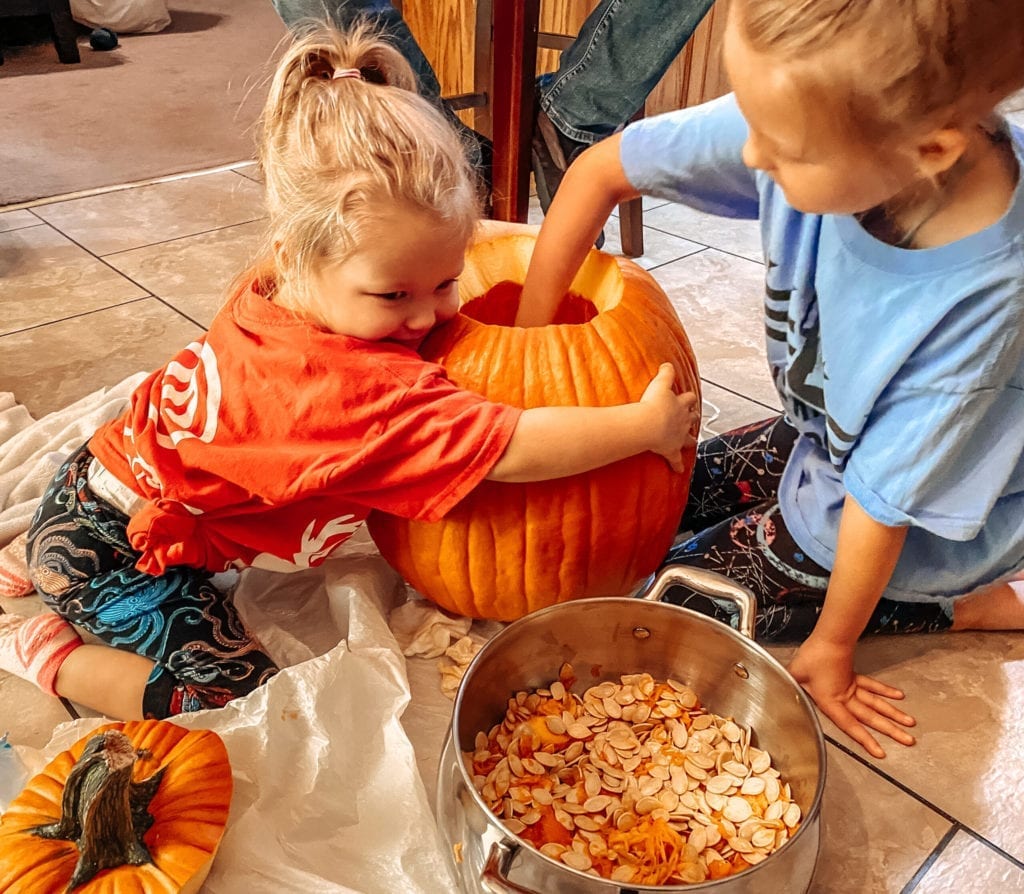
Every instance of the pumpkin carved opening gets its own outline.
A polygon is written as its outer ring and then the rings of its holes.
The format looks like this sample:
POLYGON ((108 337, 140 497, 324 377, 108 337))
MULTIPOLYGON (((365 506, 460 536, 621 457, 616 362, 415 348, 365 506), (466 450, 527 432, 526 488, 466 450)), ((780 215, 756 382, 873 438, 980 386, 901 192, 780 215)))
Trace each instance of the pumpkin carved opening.
MULTIPOLYGON (((684 473, 675 473, 661 457, 647 452, 566 479, 512 484, 484 480, 440 521, 411 520, 374 511, 368 517, 369 530, 385 559, 420 593, 456 615, 510 621, 543 607, 571 599, 625 594, 656 569, 674 539, 686 500, 696 449, 684 450, 684 473)), ((700 395, 700 381, 692 349, 670 301, 650 275, 626 260, 591 250, 563 300, 558 325, 525 328, 512 325, 535 242, 536 228, 489 222, 470 251, 458 285, 462 311, 430 335, 421 347, 423 357, 444 367, 453 383, 493 400, 524 408, 547 406, 609 406, 638 400, 662 362, 673 364, 680 389, 700 395)))
MULTIPOLYGON (((485 325, 512 326, 519 306, 522 292, 522 284, 509 281, 503 281, 492 287, 484 294, 470 300, 459 309, 461 313, 485 325)), ((598 314, 598 308, 584 296, 569 291, 562 299, 552 322, 553 325, 577 325, 587 323, 598 314)))

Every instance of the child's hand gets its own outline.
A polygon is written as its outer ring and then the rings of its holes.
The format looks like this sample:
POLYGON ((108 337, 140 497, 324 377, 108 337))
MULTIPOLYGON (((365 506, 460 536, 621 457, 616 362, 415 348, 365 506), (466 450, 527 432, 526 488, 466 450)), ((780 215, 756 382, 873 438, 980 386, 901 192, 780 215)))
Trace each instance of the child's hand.
POLYGON ((885 758, 885 753, 869 730, 874 730, 906 746, 914 745, 916 739, 902 728, 915 726, 916 720, 893 706, 887 699, 902 699, 905 693, 871 677, 855 674, 853 667, 853 652, 814 638, 813 633, 801 646, 789 664, 789 671, 814 701, 818 708, 842 730, 876 758, 885 758))
POLYGON ((652 441, 649 449, 665 458, 676 472, 684 472, 681 451, 695 443, 700 427, 700 407, 696 395, 691 392, 677 394, 675 390, 676 381, 674 369, 670 363, 663 363, 641 397, 640 402, 650 408, 650 429, 652 441))

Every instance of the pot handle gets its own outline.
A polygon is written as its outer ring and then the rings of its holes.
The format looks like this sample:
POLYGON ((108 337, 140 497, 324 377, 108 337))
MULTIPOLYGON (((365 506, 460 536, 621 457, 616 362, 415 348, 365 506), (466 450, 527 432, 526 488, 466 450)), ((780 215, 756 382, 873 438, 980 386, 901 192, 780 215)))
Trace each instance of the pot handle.
POLYGON ((704 595, 727 600, 735 604, 739 612, 738 628, 740 633, 753 641, 755 637, 756 598, 750 589, 719 573, 697 567, 684 565, 668 565, 657 574, 647 591, 640 594, 640 598, 650 601, 660 601, 668 589, 674 585, 682 585, 704 595))
POLYGON ((511 844, 505 841, 497 841, 493 843, 486 862, 481 872, 480 880, 486 891, 494 894, 540 894, 534 890, 523 887, 509 880, 506 875, 520 846, 511 844))

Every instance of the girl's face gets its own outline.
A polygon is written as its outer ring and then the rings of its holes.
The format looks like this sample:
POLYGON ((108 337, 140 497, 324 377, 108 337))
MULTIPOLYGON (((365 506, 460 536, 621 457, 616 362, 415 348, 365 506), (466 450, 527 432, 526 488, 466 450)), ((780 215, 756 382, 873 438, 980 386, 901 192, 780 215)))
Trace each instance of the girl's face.
POLYGON ((325 265, 315 274, 312 292, 313 310, 332 332, 370 341, 391 341, 416 349, 432 328, 454 316, 458 308, 457 280, 463 268, 467 244, 464 237, 434 215, 408 206, 382 203, 380 209, 363 229, 360 247, 342 262, 325 265))
MULTIPOLYGON (((730 15, 724 43, 724 59, 735 96, 750 130, 743 152, 745 165, 768 173, 783 191, 789 204, 800 212, 816 214, 850 214, 865 211, 894 197, 921 176, 910 152, 870 144, 835 116, 842 114, 839 102, 832 110, 812 101, 806 90, 801 93, 795 64, 781 63, 769 54, 754 51, 747 42, 734 14, 730 15)), ((806 63, 827 65, 827 58, 806 63)))

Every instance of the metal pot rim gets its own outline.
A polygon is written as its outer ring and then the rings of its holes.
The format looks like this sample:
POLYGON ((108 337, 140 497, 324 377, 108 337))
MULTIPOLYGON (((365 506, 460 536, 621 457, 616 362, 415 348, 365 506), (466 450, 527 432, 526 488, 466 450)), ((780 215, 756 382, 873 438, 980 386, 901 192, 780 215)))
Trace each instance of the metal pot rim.
MULTIPOLYGON (((636 605, 638 598, 629 596, 589 597, 588 598, 560 603, 536 610, 521 618, 511 622, 489 640, 472 659, 459 685, 447 734, 458 769, 471 796, 492 827, 550 865, 552 869, 567 872, 591 884, 604 882, 612 891, 622 886, 608 879, 599 879, 552 859, 508 829, 486 805, 473 783, 461 758, 457 721, 475 670, 485 659, 485 653, 493 651, 512 635, 509 631, 523 622, 587 605, 636 605)), ((806 829, 817 828, 826 779, 826 756, 824 735, 812 700, 777 659, 753 639, 744 636, 728 625, 694 610, 664 602, 648 602, 660 610, 678 613, 700 624, 714 625, 741 646, 764 659, 787 678, 810 722, 820 768, 811 805, 797 831, 783 846, 788 848, 801 839, 806 829)), ((628 890, 648 894, 711 890, 735 881, 739 876, 729 876, 722 879, 678 886, 627 885, 628 890)), ((741 876, 749 877, 772 862, 774 852, 763 861, 744 870, 741 876)), ((816 851, 820 850, 820 839, 816 851)))

